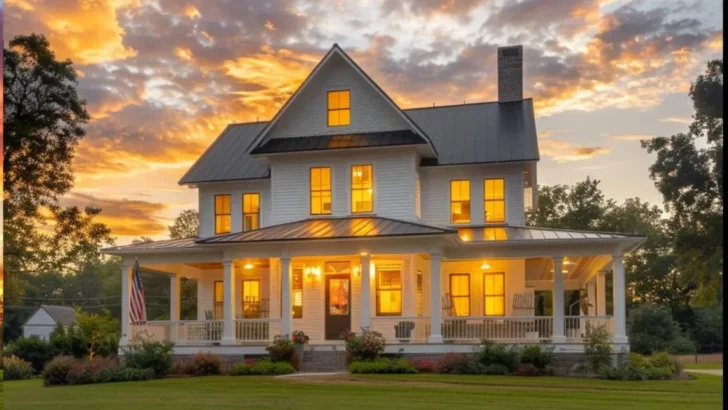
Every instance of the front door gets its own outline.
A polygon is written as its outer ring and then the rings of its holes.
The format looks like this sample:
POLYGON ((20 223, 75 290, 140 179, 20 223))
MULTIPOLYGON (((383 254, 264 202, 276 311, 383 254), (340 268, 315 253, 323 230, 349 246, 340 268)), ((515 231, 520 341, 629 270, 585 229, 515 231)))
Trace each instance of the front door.
POLYGON ((331 274, 325 276, 326 280, 325 304, 325 336, 326 340, 342 340, 342 334, 350 329, 351 325, 351 283, 349 274, 331 274))

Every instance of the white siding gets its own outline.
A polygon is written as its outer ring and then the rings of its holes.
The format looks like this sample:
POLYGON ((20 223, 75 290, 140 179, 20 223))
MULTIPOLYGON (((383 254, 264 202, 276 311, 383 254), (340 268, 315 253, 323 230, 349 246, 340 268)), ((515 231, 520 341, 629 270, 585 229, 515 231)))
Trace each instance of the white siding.
POLYGON ((49 339, 50 335, 56 327, 55 325, 25 325, 23 329, 23 336, 26 338, 33 336, 37 336, 45 340, 49 339))
POLYGON ((475 225, 484 224, 483 182, 485 178, 501 178, 505 179, 506 217, 506 223, 512 225, 525 225, 523 186, 523 166, 519 164, 510 164, 508 165, 492 165, 433 167, 424 168, 420 169, 422 180, 422 219, 424 223, 440 225, 450 225, 450 181, 454 179, 469 179, 471 186, 471 224, 475 225))
POLYGON ((267 226, 271 224, 272 208, 270 193, 270 179, 262 179, 260 180, 255 180, 213 184, 199 186, 199 193, 200 237, 206 237, 213 236, 215 232, 214 222, 215 218, 215 204, 214 199, 215 195, 223 195, 227 194, 231 195, 231 232, 233 233, 242 231, 242 195, 245 193, 259 193, 260 197, 261 227, 267 226))
POLYGON ((415 220, 415 164, 418 157, 414 149, 395 149, 391 148, 341 153, 321 153, 271 158, 271 173, 272 201, 274 205, 272 224, 288 222, 310 218, 309 172, 311 167, 331 167, 332 176, 332 216, 346 216, 351 215, 350 199, 351 195, 351 165, 369 164, 373 165, 374 183, 374 208, 373 213, 379 216, 408 220, 415 220))
POLYGON ((23 328, 23 333, 24 337, 28 337, 35 335, 43 339, 47 339, 56 326, 55 320, 43 309, 38 309, 25 324, 23 328))
POLYGON ((401 115, 383 98, 345 61, 339 55, 334 55, 299 94, 267 134, 267 138, 295 137, 383 131, 398 130, 410 128, 401 115), (327 127, 327 91, 350 89, 351 121, 350 126, 327 127))

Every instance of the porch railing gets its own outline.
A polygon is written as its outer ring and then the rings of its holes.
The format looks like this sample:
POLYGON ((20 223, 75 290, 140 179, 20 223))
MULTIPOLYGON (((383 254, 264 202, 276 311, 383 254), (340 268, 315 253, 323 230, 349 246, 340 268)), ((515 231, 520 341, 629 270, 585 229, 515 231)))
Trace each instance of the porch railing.
POLYGON ((587 323, 592 327, 595 327, 604 325, 609 332, 609 333, 613 335, 614 329, 614 322, 612 316, 564 316, 564 332, 567 339, 580 340, 586 335, 587 323))
POLYGON ((478 341, 482 340, 505 341, 531 341, 536 342, 551 338, 553 327, 553 317, 532 316, 534 317, 451 317, 443 318, 442 331, 443 339, 449 341, 478 341))
POLYGON ((176 344, 205 344, 218 342, 222 339, 223 331, 223 321, 219 320, 211 320, 209 321, 150 321, 143 324, 136 324, 130 325, 131 340, 137 340, 139 337, 157 341, 170 341, 176 344))
POLYGON ((412 317, 395 316, 381 317, 371 317, 371 328, 376 331, 382 333, 388 344, 389 343, 414 342, 422 343, 426 342, 430 332, 430 321, 429 317, 416 316, 412 317))
POLYGON ((260 318, 262 319, 237 319, 234 321, 235 335, 236 340, 240 342, 253 342, 272 341, 275 336, 280 334, 280 319, 260 318))

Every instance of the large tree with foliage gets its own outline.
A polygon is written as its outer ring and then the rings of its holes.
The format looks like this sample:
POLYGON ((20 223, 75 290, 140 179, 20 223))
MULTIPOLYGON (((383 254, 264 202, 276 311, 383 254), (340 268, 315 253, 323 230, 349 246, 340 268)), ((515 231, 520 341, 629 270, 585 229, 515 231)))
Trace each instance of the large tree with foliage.
POLYGON ((173 225, 168 226, 170 238, 175 239, 191 238, 198 237, 199 233, 199 212, 193 209, 188 209, 182 211, 175 219, 173 225))
POLYGON ((723 63, 721 59, 708 62, 706 72, 698 77, 692 85, 689 92, 695 111, 694 120, 687 133, 680 133, 667 137, 658 137, 642 142, 642 146, 650 153, 656 154, 656 161, 649 169, 651 178, 664 199, 664 206, 669 215, 669 226, 672 236, 672 244, 676 257, 677 268, 681 275, 697 284, 692 303, 697 306, 713 306, 721 299, 723 256, 723 117, 723 63))

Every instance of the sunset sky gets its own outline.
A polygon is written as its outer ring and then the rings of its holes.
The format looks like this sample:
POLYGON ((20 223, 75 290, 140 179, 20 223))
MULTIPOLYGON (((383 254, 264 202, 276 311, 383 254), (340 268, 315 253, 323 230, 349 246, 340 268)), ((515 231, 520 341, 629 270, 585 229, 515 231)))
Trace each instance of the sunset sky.
POLYGON ((64 199, 65 204, 96 205, 103 209, 101 220, 110 226, 120 245, 142 235, 158 239, 167 238, 167 227, 182 210, 197 207, 196 191, 177 185, 178 180, 228 123, 270 119, 334 42, 339 44, 402 108, 495 100, 496 94, 496 47, 505 45, 524 44, 525 96, 535 98, 541 157, 538 174, 540 185, 571 184, 590 176, 601 180, 604 194, 619 201, 636 196, 660 205, 661 199, 647 173, 654 158, 640 148, 639 139, 686 131, 693 108, 687 93, 691 82, 704 69, 707 61, 723 53, 721 1, 603 1, 383 0, 317 1, 109 0, 6 0, 4 4, 4 45, 17 34, 46 33, 58 58, 70 58, 79 72, 79 92, 93 117, 75 158, 75 187, 64 199))

